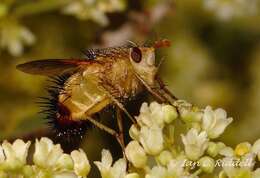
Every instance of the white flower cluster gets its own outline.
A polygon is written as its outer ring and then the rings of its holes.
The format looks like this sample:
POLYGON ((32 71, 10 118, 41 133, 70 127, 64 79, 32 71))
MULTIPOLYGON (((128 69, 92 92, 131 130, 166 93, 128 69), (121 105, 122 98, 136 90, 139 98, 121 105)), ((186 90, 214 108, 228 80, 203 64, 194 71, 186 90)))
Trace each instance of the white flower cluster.
POLYGON ((254 16, 258 14, 260 9, 259 6, 260 5, 258 0, 205 0, 203 1, 204 7, 205 9, 214 13, 218 19, 225 21, 228 21, 234 18, 245 17, 249 17, 254 16))
POLYGON ((31 45, 35 43, 36 39, 32 32, 24 26, 23 26, 13 19, 6 19, 1 21, 0 22, 0 46, 2 49, 6 49, 14 56, 18 56, 22 54, 23 53, 24 45, 31 45))
POLYGON ((136 118, 138 124, 131 127, 129 133, 133 140, 126 146, 126 156, 130 164, 129 170, 135 172, 141 178, 193 178, 199 177, 205 174, 209 174, 223 178, 259 178, 259 169, 253 170, 256 161, 255 157, 260 155, 260 141, 258 141, 252 146, 248 143, 241 143, 234 149, 223 144, 225 143, 213 141, 222 134, 227 126, 231 123, 233 119, 228 117, 226 113, 223 109, 218 109, 214 110, 208 106, 203 110, 193 106, 187 102, 179 100, 174 103, 174 106, 161 104, 154 102, 149 105, 145 103, 141 106, 140 115, 136 118), (184 133, 173 133, 179 131, 188 130, 184 133), (230 159, 233 164, 226 164, 230 159), (241 167, 236 166, 239 162, 241 167), (242 163, 250 164, 247 165, 242 163))
MULTIPOLYGON (((202 110, 184 101, 177 101, 172 105, 160 104, 153 102, 149 105, 144 102, 140 110, 140 115, 136 117, 137 124, 131 126, 129 133, 133 140, 128 143, 125 150, 126 159, 122 158, 114 162, 110 152, 103 149, 101 161, 95 161, 94 163, 98 168, 102 178, 197 178, 206 175, 212 175, 209 177, 230 178, 260 178, 260 168, 256 168, 260 160, 260 139, 256 141, 253 145, 247 142, 240 143, 234 149, 225 145, 226 144, 213 140, 220 136, 228 125, 232 122, 233 118, 228 118, 226 112, 222 109, 218 109, 214 110, 209 106, 202 110)), ((55 144, 50 140, 46 138, 36 140, 32 166, 28 164, 27 158, 30 142, 25 143, 21 140, 17 140, 12 144, 4 141, 0 147, 0 178, 16 177, 23 178, 32 177, 43 178, 48 177, 59 178, 63 177, 67 178, 86 177, 90 171, 90 165, 86 155, 82 149, 73 151, 70 155, 63 152, 59 144, 55 144)))
POLYGON ((65 14, 73 15, 79 19, 84 20, 92 20, 104 26, 109 23, 106 13, 121 11, 125 9, 126 5, 126 0, 76 0, 58 1, 60 2, 53 1, 46 3, 43 1, 39 3, 32 1, 33 2, 18 3, 18 7, 16 1, 10 0, 12 1, 0 1, 0 49, 6 49, 12 56, 20 56, 23 52, 24 46, 29 46, 34 44, 36 40, 35 36, 28 28, 21 24, 21 20, 20 19, 24 16, 36 14, 38 10, 40 13, 44 12, 53 11, 55 8, 65 14), (20 9, 18 12, 15 10, 20 9), (33 8, 28 8, 31 6, 33 8))
POLYGON ((66 14, 68 14, 73 15, 82 20, 91 19, 95 21, 101 25, 107 25, 108 23, 108 19, 106 15, 106 13, 110 12, 119 11, 123 10, 125 7, 125 3, 127 3, 123 0, 105 0, 107 1, 101 0, 72 0, 69 4, 62 9, 62 11, 66 14))
POLYGON ((70 155, 64 153, 59 144, 54 144, 50 139, 46 138, 41 138, 40 140, 36 140, 35 147, 35 151, 33 155, 33 165, 28 164, 27 161, 28 152, 31 142, 29 141, 25 143, 22 140, 18 139, 12 144, 6 141, 4 141, 0 147, 0 177, 3 178, 53 178, 63 178, 61 177, 69 178, 86 177, 90 170, 90 165, 86 155, 84 151, 80 149, 72 151, 70 155))

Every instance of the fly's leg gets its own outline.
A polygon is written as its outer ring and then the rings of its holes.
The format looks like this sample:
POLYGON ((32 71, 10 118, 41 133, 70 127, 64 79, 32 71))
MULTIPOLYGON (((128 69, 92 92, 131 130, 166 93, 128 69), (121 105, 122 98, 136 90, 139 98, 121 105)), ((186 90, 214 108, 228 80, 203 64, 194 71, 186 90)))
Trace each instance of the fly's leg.
POLYGON ((125 144, 124 140, 123 125, 123 119, 121 114, 121 110, 118 108, 116 108, 116 115, 117 121, 119 132, 119 141, 123 150, 123 154, 126 159, 125 150, 125 144))
POLYGON ((115 103, 117 107, 121 109, 129 118, 133 123, 134 124, 136 125, 137 124, 136 121, 130 114, 126 109, 121 102, 116 99, 109 91, 109 89, 105 86, 107 85, 101 85, 102 87, 105 91, 109 98, 115 103))
POLYGON ((125 157, 125 154, 124 149, 125 151, 124 140, 122 138, 122 136, 113 129, 112 129, 107 126, 103 124, 102 124, 91 117, 88 116, 87 119, 89 121, 94 125, 100 129, 106 132, 115 137, 118 142, 120 145, 123 152, 123 156, 125 157))
POLYGON ((151 87, 137 74, 135 74, 136 76, 141 82, 145 87, 158 101, 163 103, 168 102, 170 103, 166 97, 159 92, 161 91, 157 91, 155 90, 151 87))
POLYGON ((178 100, 178 98, 172 94, 173 93, 169 91, 167 87, 166 89, 166 86, 160 77, 157 75, 156 77, 156 81, 157 81, 160 87, 160 89, 164 91, 165 93, 166 94, 172 98, 174 100, 178 100))

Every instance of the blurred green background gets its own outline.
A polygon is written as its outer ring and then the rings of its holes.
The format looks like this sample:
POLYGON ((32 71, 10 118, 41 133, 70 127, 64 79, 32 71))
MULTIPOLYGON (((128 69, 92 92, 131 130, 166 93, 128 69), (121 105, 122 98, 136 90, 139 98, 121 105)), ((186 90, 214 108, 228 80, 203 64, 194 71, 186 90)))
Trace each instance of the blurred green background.
MULTIPOLYGON (((252 141, 260 137, 260 18, 260 0, 143 0, 52 0, 0 0, 0 7, 0 140, 20 138, 31 138, 49 135, 41 115, 37 114, 39 108, 35 103, 37 96, 45 96, 46 77, 32 76, 15 70, 17 64, 35 59, 56 58, 73 58, 82 57, 82 50, 95 47, 119 46, 125 44, 130 40, 141 44, 146 41, 162 38, 166 38, 172 41, 172 47, 165 49, 160 49, 157 54, 157 60, 164 58, 160 71, 162 77, 176 96, 202 107, 209 105, 226 109, 229 116, 234 117, 234 121, 221 138, 231 145, 244 141, 252 141)), ((87 135, 82 144, 91 159, 98 159, 101 148, 118 148, 110 136, 93 128, 87 135)))

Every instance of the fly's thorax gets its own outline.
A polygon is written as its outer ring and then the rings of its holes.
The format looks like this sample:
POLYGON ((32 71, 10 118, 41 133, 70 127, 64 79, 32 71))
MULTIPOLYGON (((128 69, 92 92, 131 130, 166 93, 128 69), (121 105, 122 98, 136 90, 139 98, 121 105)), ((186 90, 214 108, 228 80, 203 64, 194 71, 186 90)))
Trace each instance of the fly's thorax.
POLYGON ((59 102, 70 111, 70 119, 73 120, 85 120, 87 115, 88 116, 89 116, 101 110, 111 102, 109 98, 106 95, 103 90, 98 87, 96 75, 84 75, 84 71, 83 73, 77 73, 71 76, 67 81, 64 86, 64 88, 60 93, 59 98, 59 102))
POLYGON ((155 84, 155 76, 157 72, 157 68, 155 65, 155 51, 153 47, 134 47, 130 49, 129 56, 130 60, 134 70, 138 76, 139 75, 149 86, 154 86, 155 84))
POLYGON ((123 58, 118 58, 111 63, 107 64, 104 71, 102 76, 100 77, 103 79, 101 85, 103 85, 107 88, 108 92, 114 96, 116 98, 121 100, 129 99, 133 96, 137 95, 138 93, 142 91, 143 87, 142 85, 135 75, 135 71, 134 71, 130 61, 127 57, 121 57, 123 58))

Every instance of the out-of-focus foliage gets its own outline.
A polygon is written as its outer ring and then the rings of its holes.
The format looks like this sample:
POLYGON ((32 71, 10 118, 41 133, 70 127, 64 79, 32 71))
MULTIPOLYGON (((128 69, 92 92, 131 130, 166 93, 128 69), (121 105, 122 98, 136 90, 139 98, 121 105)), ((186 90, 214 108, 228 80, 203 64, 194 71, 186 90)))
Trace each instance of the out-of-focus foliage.
MULTIPOLYGON (((245 140, 252 141, 259 137, 260 133, 258 126, 260 115, 260 66, 260 0, 202 0, 198 1, 192 0, 148 0, 142 1, 132 0, 24 0, 0 0, 0 7, 0 135, 0 139, 20 137, 47 126, 37 113, 39 109, 35 103, 36 97, 45 95, 44 88, 46 84, 44 77, 32 76, 20 72, 15 69, 16 64, 35 59, 52 58, 62 58, 81 57, 81 49, 125 44, 129 40, 139 43, 152 39, 165 38, 172 40, 172 47, 165 49, 160 49, 157 54, 157 60, 164 59, 160 69, 161 75, 175 95, 201 106, 211 105, 225 108, 236 120, 235 124, 227 131, 223 137, 231 145, 245 140)), ((94 135, 88 135, 82 144, 92 152, 96 152, 96 148, 101 149, 98 145, 106 135, 95 130, 96 140, 94 135)))

